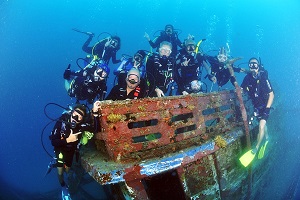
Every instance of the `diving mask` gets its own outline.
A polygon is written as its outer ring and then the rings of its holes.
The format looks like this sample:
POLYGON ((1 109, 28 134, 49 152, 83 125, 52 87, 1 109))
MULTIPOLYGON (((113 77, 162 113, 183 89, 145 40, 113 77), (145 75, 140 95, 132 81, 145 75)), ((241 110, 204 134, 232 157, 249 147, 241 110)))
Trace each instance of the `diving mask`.
POLYGON ((258 69, 259 67, 258 63, 256 62, 251 62, 248 64, 250 69, 258 69))
POLYGON ((110 45, 111 47, 116 48, 118 44, 118 42, 117 41, 113 39, 112 41, 111 39, 110 45))
POLYGON ((137 54, 134 56, 134 60, 139 63, 143 62, 142 61, 142 56, 141 58, 140 54, 137 54))
POLYGON ((226 61, 227 60, 227 56, 224 54, 220 54, 217 56, 217 60, 218 58, 219 62, 223 62, 222 63, 226 61))

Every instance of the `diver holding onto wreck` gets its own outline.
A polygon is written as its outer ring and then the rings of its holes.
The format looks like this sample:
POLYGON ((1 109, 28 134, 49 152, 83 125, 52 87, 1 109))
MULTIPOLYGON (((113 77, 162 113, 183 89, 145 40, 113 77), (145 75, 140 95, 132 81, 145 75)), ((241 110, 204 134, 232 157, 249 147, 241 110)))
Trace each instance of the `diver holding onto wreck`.
POLYGON ((124 81, 121 81, 122 84, 115 85, 110 92, 107 97, 106 100, 117 100, 136 99, 143 98, 147 96, 148 91, 148 87, 144 79, 142 78, 139 70, 135 68, 131 68, 127 73, 125 80, 126 83, 124 85, 124 81))
POLYGON ((259 122, 259 132, 257 136, 257 142, 254 148, 242 156, 241 159, 245 158, 245 164, 248 165, 254 158, 258 151, 259 151, 258 155, 258 159, 263 158, 266 147, 268 143, 267 121, 269 117, 271 107, 273 103, 274 99, 274 92, 268 76, 268 72, 264 68, 259 59, 253 57, 249 60, 248 64, 250 71, 250 73, 246 75, 241 85, 243 92, 248 93, 250 98, 252 101, 255 111, 254 116, 256 116, 259 122), (261 145, 264 139, 265 139, 264 145, 261 145))
POLYGON ((203 56, 195 50, 197 49, 196 44, 194 40, 190 37, 189 37, 185 40, 184 44, 184 48, 180 49, 178 54, 176 58, 176 66, 175 73, 177 73, 178 81, 178 94, 180 95, 184 95, 192 93, 198 93, 202 91, 202 87, 203 83, 200 81, 201 77, 201 69, 203 61, 203 56))
POLYGON ((94 129, 93 124, 90 120, 89 114, 88 110, 86 106, 81 104, 76 104, 72 109, 62 114, 55 124, 50 136, 51 143, 54 148, 55 156, 55 162, 51 161, 48 167, 46 175, 51 172, 52 168, 57 167, 58 180, 62 188, 62 199, 70 199, 69 187, 64 178, 64 173, 68 174, 72 166, 74 154, 76 156, 76 160, 78 163, 79 155, 79 149, 81 145, 87 144, 88 140, 92 138, 94 129))
POLYGON ((153 53, 148 59, 146 64, 147 74, 147 79, 150 83, 149 88, 149 97, 155 97, 172 96, 177 95, 177 91, 178 87, 176 83, 177 79, 175 71, 175 58, 171 57, 172 48, 172 44, 164 40, 160 45, 159 49, 159 53, 153 53))
POLYGON ((226 66, 229 64, 231 65, 234 72, 239 72, 237 73, 245 72, 247 71, 243 68, 235 67, 229 62, 231 61, 229 57, 228 53, 225 48, 226 47, 221 47, 219 52, 217 56, 212 56, 204 55, 205 62, 204 60, 203 64, 207 72, 207 77, 214 83, 212 84, 217 83, 218 87, 219 87, 218 90, 220 90, 222 86, 224 86, 230 80, 233 86, 235 81, 236 81, 235 77, 231 75, 229 68, 226 66))

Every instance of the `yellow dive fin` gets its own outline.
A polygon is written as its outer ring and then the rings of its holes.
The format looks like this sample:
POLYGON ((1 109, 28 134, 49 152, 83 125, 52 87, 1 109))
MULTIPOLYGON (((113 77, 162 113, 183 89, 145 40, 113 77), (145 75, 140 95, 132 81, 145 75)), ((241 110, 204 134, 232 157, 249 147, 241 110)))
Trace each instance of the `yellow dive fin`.
POLYGON ((265 150, 268 143, 268 140, 266 140, 266 141, 262 147, 261 147, 259 152, 258 155, 258 159, 262 159, 264 156, 265 150))
POLYGON ((248 150, 250 151, 247 151, 244 155, 239 158, 240 161, 244 167, 247 167, 253 160, 256 154, 252 153, 252 150, 248 150))

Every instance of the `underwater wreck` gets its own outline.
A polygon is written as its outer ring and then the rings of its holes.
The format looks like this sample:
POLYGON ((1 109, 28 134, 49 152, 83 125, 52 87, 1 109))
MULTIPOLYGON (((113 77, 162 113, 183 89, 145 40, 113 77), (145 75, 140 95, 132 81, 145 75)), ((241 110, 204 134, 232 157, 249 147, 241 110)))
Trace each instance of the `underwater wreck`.
POLYGON ((251 141, 255 142, 258 122, 254 120, 249 123, 253 110, 252 104, 248 96, 238 97, 233 89, 205 94, 195 94, 180 96, 119 101, 102 101, 101 105, 99 123, 102 129, 94 137, 94 143, 83 149, 81 163, 84 169, 101 185, 109 185, 114 199, 136 199, 140 200, 147 199, 250 199, 259 194, 258 190, 254 191, 253 186, 262 175, 253 169, 251 165, 246 168, 239 163, 239 157, 251 147, 251 141))

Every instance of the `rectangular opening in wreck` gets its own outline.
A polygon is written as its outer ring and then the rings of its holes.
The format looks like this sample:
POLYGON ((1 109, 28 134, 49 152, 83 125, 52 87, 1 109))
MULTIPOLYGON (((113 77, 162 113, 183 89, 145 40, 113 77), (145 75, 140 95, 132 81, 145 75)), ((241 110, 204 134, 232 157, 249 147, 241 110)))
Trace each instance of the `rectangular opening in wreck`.
POLYGON ((154 126, 158 124, 158 120, 156 119, 153 119, 149 120, 141 121, 133 122, 129 122, 128 124, 128 128, 131 129, 136 128, 140 128, 150 126, 154 126))
POLYGON ((230 104, 226 104, 228 105, 224 105, 220 106, 220 110, 221 112, 226 110, 230 110, 232 107, 232 105, 230 104))
POLYGON ((171 121, 172 123, 177 121, 181 121, 186 122, 189 121, 187 120, 193 118, 193 113, 184 113, 186 114, 181 114, 172 116, 171 121))
POLYGON ((185 200, 185 194, 180 180, 178 174, 176 170, 172 170, 142 179, 142 182, 147 193, 149 199, 168 199, 185 200))
POLYGON ((132 137, 133 143, 138 143, 143 142, 150 141, 161 138, 162 134, 161 136, 161 133, 157 132, 159 133, 154 133, 140 136, 134 137, 132 137))
POLYGON ((204 110, 203 109, 202 113, 204 116, 212 114, 216 112, 216 108, 209 108, 204 110))
POLYGON ((215 126, 220 122, 220 118, 215 118, 213 119, 212 119, 205 121, 205 126, 207 127, 211 127, 215 126))
POLYGON ((219 107, 211 108, 206 109, 202 111, 202 113, 204 116, 213 114, 219 112, 221 112, 232 109, 232 104, 226 104, 228 105, 223 105, 219 107))
POLYGON ((189 132, 195 130, 196 130, 196 126, 194 123, 193 125, 182 127, 175 130, 175 134, 177 135, 182 133, 189 132))
POLYGON ((232 114, 228 114, 224 117, 229 121, 227 122, 234 122, 235 119, 233 115, 232 114))

